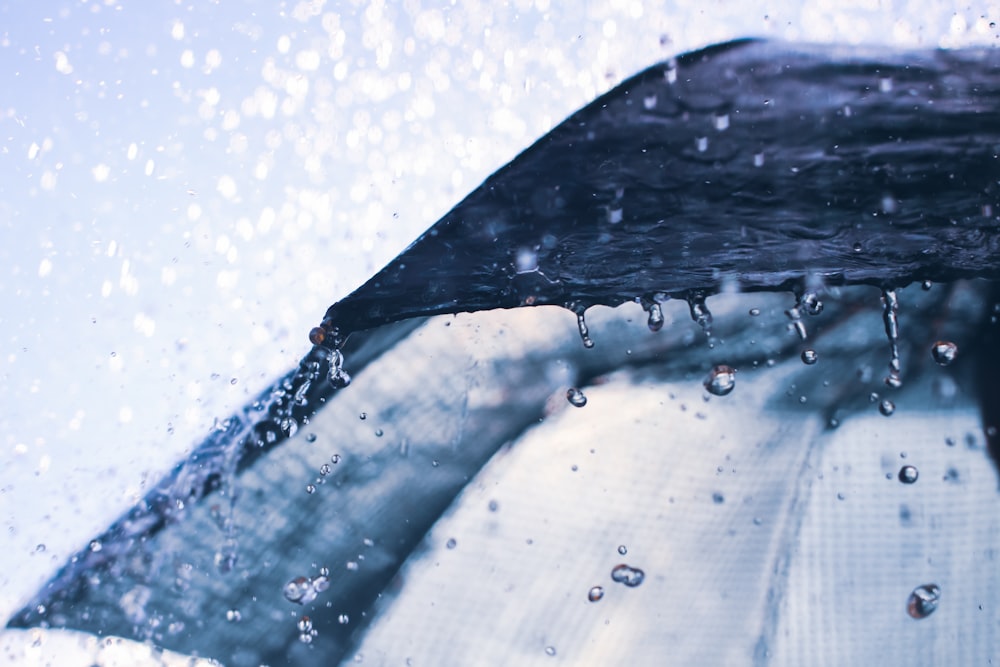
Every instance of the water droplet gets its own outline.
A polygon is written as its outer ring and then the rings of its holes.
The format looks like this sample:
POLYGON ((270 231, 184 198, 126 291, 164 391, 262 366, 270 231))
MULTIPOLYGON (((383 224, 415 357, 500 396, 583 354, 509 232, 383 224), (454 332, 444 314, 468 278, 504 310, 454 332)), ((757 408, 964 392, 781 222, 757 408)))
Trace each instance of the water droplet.
POLYGON ((446 548, 449 549, 453 549, 457 546, 457 542, 455 538, 449 538, 446 543, 446 548))
POLYGON ((488 510, 491 512, 495 512, 498 510, 499 506, 498 502, 495 500, 490 500, 488 504, 488 510))
POLYGON ((320 345, 324 342, 326 335, 326 331, 321 327, 315 327, 310 330, 308 337, 310 342, 314 345, 320 345))
POLYGON ((239 622, 242 618, 240 610, 235 609, 229 609, 226 613, 226 617, 227 621, 232 622, 239 622))
POLYGON ((600 600, 604 597, 604 591, 603 587, 598 585, 599 586, 594 586, 589 589, 587 598, 591 602, 596 602, 600 600))
POLYGON ((922 619, 927 617, 937 609, 940 598, 940 588, 935 584, 926 584, 917 587, 911 593, 907 602, 907 612, 913 619, 922 619))
POLYGON ((648 309, 648 317, 647 324, 650 331, 655 332, 662 330, 664 319, 660 304, 656 302, 652 302, 648 309))
POLYGON ((612 569, 611 576, 612 580, 618 583, 621 583, 629 587, 637 587, 643 582, 645 574, 641 569, 632 567, 625 564, 619 564, 612 569))
POLYGON ((893 81, 891 77, 880 77, 878 83, 879 91, 885 93, 891 92, 893 88, 893 81))
POLYGON ((707 306, 705 295, 698 293, 694 293, 688 299, 689 309, 692 320, 698 324, 706 335, 710 337, 713 318, 711 313, 707 306))
POLYGON ((817 316, 823 311, 824 305, 815 292, 806 292, 799 298, 799 306, 810 316, 817 316))
POLYGON ((900 373, 901 369, 899 346, 898 309, 898 301, 895 291, 890 289, 885 289, 882 293, 884 327, 890 346, 890 359, 889 364, 890 374, 886 379, 889 386, 897 387, 901 385, 900 373))
POLYGON ((655 108, 657 103, 657 96, 654 94, 644 97, 643 103, 645 110, 651 110, 655 108))
POLYGON ((696 138, 696 148, 698 152, 703 152, 707 151, 708 147, 708 137, 703 136, 696 138))
POLYGON ((312 484, 308 484, 305 489, 308 494, 312 494, 316 492, 316 487, 312 484))
POLYGON ((35 552, 39 553, 43 553, 46 549, 46 545, 44 543, 40 543, 35 547, 35 552))
POLYGON ((724 396, 730 393, 735 386, 735 369, 726 365, 716 365, 705 380, 704 385, 707 391, 712 394, 718 396, 724 396))
POLYGON ((805 349, 801 354, 801 358, 803 362, 808 365, 812 365, 818 362, 818 355, 815 350, 811 349, 805 349))
POLYGON ((898 477, 899 481, 905 484, 912 484, 917 481, 919 473, 917 467, 910 465, 906 465, 901 468, 898 473, 898 477))
POLYGON ((572 405, 579 408, 584 407, 587 403, 587 399, 583 392, 576 388, 571 388, 567 390, 566 395, 567 401, 572 405))
POLYGON ((338 617, 338 621, 340 624, 345 625, 349 623, 349 616, 346 614, 340 614, 338 617))
POLYGON ((946 366, 952 363, 956 358, 958 349, 956 344, 952 342, 938 340, 932 347, 932 356, 935 362, 942 366, 946 366))
POLYGON ((928 280, 924 280, 921 285, 921 286, 924 291, 928 291, 932 288, 933 284, 932 281, 928 280))
POLYGON ((317 439, 317 435, 314 433, 310 433, 306 435, 306 441, 310 443, 314 443, 317 439))
POLYGON ((319 471, 321 476, 325 476, 330 473, 332 469, 329 464, 324 463, 320 467, 319 471))
POLYGON ((367 418, 367 414, 365 412, 361 412, 359 416, 360 421, 361 420, 365 420, 367 418))
POLYGON ((585 321, 585 318, 583 312, 578 312, 577 315, 578 331, 585 348, 594 348, 594 341, 589 337, 589 331, 585 321))
POLYGON ((311 588, 309 579, 305 577, 298 577, 285 584, 283 591, 284 597, 291 602, 300 603, 301 605, 303 599, 311 588))
POLYGON ((381 437, 385 434, 384 433, 383 429, 379 428, 377 428, 374 432, 375 436, 377 437, 381 437))
POLYGON ((763 152, 756 152, 753 157, 753 165, 758 168, 763 166, 765 162, 765 156, 763 152))
POLYGON ((713 125, 716 130, 721 131, 728 129, 730 122, 730 118, 728 114, 724 113, 720 114, 715 114, 713 117, 713 125))
POLYGON ((341 455, 337 454, 335 454, 331 456, 331 462, 334 464, 338 464, 341 460, 341 455))
POLYGON ((861 243, 859 242, 855 242, 852 248, 854 253, 860 253, 863 251, 863 247, 861 243))
POLYGON ((758 308, 751 308, 749 311, 749 315, 753 317, 757 317, 761 314, 761 310, 758 308))
POLYGON ((545 649, 545 653, 549 656, 555 657, 556 653, 556 649, 552 646, 547 646, 545 649))
POLYGON ((309 633, 313 629, 313 625, 311 620, 309 616, 304 615, 298 620, 297 625, 298 630, 303 633, 309 633))
POLYGON ((724 495, 720 492, 714 492, 712 495, 712 499, 715 504, 723 504, 725 501, 724 495))
POLYGON ((895 405, 891 400, 887 399, 883 399, 879 404, 879 410, 882 415, 886 416, 890 416, 894 413, 895 409, 895 405))
POLYGON ((89 543, 89 547, 92 552, 100 552, 102 549, 102 543, 98 540, 94 540, 89 543))
POLYGON ((627 547, 624 545, 619 545, 617 548, 617 552, 621 555, 626 555, 627 553, 627 547))

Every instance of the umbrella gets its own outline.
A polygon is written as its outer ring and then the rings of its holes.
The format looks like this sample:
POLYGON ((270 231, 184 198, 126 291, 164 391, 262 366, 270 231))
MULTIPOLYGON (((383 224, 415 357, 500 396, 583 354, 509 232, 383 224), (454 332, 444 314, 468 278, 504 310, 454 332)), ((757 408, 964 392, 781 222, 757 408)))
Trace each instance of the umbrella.
POLYGON ((79 553, 11 623, 18 627, 43 624, 132 637, 235 664, 342 659, 356 652, 387 662, 445 654, 451 663, 551 660, 718 662, 800 663, 819 647, 836 663, 890 657, 914 645, 929 662, 961 645, 971 661, 995 643, 977 607, 994 584, 958 575, 987 564, 993 551, 995 482, 978 429, 980 404, 972 362, 992 341, 985 287, 956 280, 996 277, 995 60, 988 51, 903 53, 736 42, 679 57, 643 72, 576 113, 484 183, 369 282, 328 310, 301 365, 225 423, 140 504, 79 553), (916 624, 948 598, 956 601, 939 634, 916 624), (960 350, 959 362, 942 371, 930 356, 938 340, 960 350), (900 462, 912 449, 926 456, 912 485, 900 462), (930 290, 897 291, 915 280, 948 283, 930 290), (448 313, 515 308, 453 318, 448 313), (457 626, 481 609, 482 620, 457 626))

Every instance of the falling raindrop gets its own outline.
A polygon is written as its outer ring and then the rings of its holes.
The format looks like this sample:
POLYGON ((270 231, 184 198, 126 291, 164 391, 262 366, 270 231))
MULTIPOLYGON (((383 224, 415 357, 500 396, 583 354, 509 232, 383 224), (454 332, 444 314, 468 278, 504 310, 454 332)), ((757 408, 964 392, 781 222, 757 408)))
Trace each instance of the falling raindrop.
POLYGON ((931 351, 934 361, 941 366, 946 366, 952 363, 955 359, 957 355, 958 349, 956 344, 952 342, 939 340, 933 344, 931 351))
POLYGON ((580 310, 577 314, 578 331, 585 348, 594 348, 594 341, 589 337, 589 331, 585 321, 584 312, 580 310))
POLYGON ((579 408, 584 407, 587 403, 587 398, 582 391, 576 388, 571 388, 567 390, 566 395, 567 401, 572 405, 579 408))
POLYGON ((621 583, 628 587, 637 587, 643 582, 645 574, 641 569, 632 567, 626 564, 619 564, 612 569, 611 576, 612 580, 618 583, 621 583))
POLYGON ((890 346, 889 374, 886 379, 886 384, 893 387, 897 387, 901 385, 900 373, 901 369, 899 345, 898 310, 898 301, 895 291, 890 289, 885 289, 882 293, 884 327, 890 346))
POLYGON ((730 393, 735 386, 735 369, 727 365, 720 364, 715 366, 704 381, 704 385, 707 391, 712 394, 718 396, 724 396, 730 393))
POLYGON ((600 600, 604 597, 604 591, 603 587, 598 585, 599 586, 594 586, 589 589, 587 598, 591 602, 596 602, 600 600))
POLYGON ((818 359, 818 355, 815 350, 811 349, 805 349, 801 354, 801 358, 803 362, 808 365, 812 365, 817 363, 818 359))
POLYGON ((698 324, 707 336, 711 337, 711 329, 713 321, 712 315, 707 306, 705 296, 700 293, 694 293, 688 299, 689 308, 692 319, 698 324))
POLYGON ((912 484, 917 481, 919 473, 917 467, 910 465, 906 465, 899 470, 898 477, 899 481, 905 484, 912 484))
POLYGON ((895 409, 895 404, 891 400, 887 399, 883 399, 879 404, 879 410, 882 415, 886 416, 890 416, 894 413, 895 409))
POLYGON ((911 593, 907 602, 907 612, 913 619, 921 619, 925 618, 931 614, 937 609, 940 598, 940 588, 935 584, 927 584, 916 587, 911 593))

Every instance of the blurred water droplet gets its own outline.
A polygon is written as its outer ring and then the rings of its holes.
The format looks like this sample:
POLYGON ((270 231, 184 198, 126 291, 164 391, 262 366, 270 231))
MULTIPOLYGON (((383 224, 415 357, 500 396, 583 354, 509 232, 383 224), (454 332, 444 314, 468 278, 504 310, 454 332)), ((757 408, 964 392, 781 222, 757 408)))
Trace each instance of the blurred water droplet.
POLYGON ((720 492, 714 492, 712 495, 713 502, 716 504, 723 504, 725 501, 724 495, 720 492))
POLYGON ((94 540, 89 543, 89 547, 92 552, 100 552, 102 549, 102 543, 98 540, 94 540))
POLYGON ((307 594, 311 587, 308 578, 304 577, 297 577, 286 584, 283 589, 284 597, 291 602, 300 603, 301 605, 303 599, 307 594))
POLYGON ((331 456, 331 462, 334 464, 338 464, 341 460, 341 455, 337 454, 335 454, 331 456))
POLYGON ((879 404, 879 410, 882 415, 886 416, 890 416, 894 413, 895 409, 895 404, 891 400, 887 399, 883 399, 879 404))
POLYGON ((627 553, 627 547, 624 545, 619 545, 617 549, 617 552, 621 555, 626 555, 627 553))
POLYGON ((880 77, 878 83, 879 91, 884 93, 891 92, 893 88, 893 79, 890 77, 880 77))
POLYGON ((612 580, 618 583, 621 583, 629 587, 637 587, 643 582, 645 574, 641 569, 632 567, 626 564, 619 564, 612 569, 611 576, 612 580))
POLYGON ((495 500, 490 500, 488 504, 488 508, 490 512, 495 512, 498 510, 499 506, 498 502, 495 500))
POLYGON ((803 362, 808 365, 812 365, 818 362, 818 355, 815 350, 811 349, 805 349, 801 354, 801 358, 803 362))
POLYGON ((39 543, 35 548, 35 552, 39 553, 43 553, 46 549, 46 545, 43 543, 39 543))
POLYGON ((928 280, 924 280, 921 285, 922 289, 926 291, 930 290, 933 284, 932 281, 928 280))
POLYGON ((730 118, 728 114, 724 113, 720 114, 715 114, 713 117, 713 125, 716 130, 721 131, 728 129, 730 122, 730 118))
POLYGON ((310 330, 308 337, 310 342, 314 345, 320 345, 325 341, 326 333, 324 329, 320 327, 315 327, 310 330))
POLYGON ((316 492, 316 487, 312 484, 308 484, 305 489, 308 494, 312 494, 316 492))
POLYGON ((375 436, 377 437, 381 437, 385 434, 384 433, 383 429, 379 428, 377 428, 374 432, 375 436))
POLYGON ((555 648, 551 646, 547 646, 545 649, 545 653, 549 656, 555 656, 556 654, 556 650, 555 648))
POLYGON ((239 622, 242 618, 240 610, 235 609, 229 609, 226 613, 226 617, 227 621, 232 622, 239 622))
POLYGON ((763 152, 756 152, 753 157, 753 163, 754 167, 758 167, 758 168, 763 166, 765 162, 765 156, 763 152))
POLYGON ((602 586, 594 586, 589 589, 587 597, 590 602, 596 602, 600 600, 604 597, 604 590, 602 586))
POLYGON ((749 311, 749 315, 753 317, 760 316, 761 312, 759 308, 751 308, 749 311))
POLYGON ((910 465, 906 465, 899 470, 898 477, 899 481, 905 484, 912 484, 917 481, 919 473, 917 467, 910 465))
POLYGON ((952 363, 956 358, 958 349, 956 344, 952 342, 938 340, 932 347, 932 356, 935 362, 942 366, 946 366, 952 363))
POLYGON ((317 439, 317 435, 314 433, 310 433, 306 435, 306 441, 310 443, 314 443, 317 439))
POLYGON ((349 616, 346 614, 340 614, 338 617, 338 623, 342 625, 345 625, 349 623, 349 616))
POLYGON ((716 365, 711 371, 705 380, 704 385, 707 391, 712 394, 718 396, 724 396, 730 393, 735 387, 735 369, 726 365, 716 365))
POLYGON ((937 609, 940 598, 940 588, 935 584, 926 584, 917 587, 911 593, 907 602, 907 612, 913 619, 922 619, 927 617, 937 609))
POLYGON ((453 538, 449 538, 446 543, 446 548, 449 549, 454 549, 457 545, 457 541, 453 538))
POLYGON ((319 471, 321 476, 325 476, 330 473, 332 469, 329 464, 324 463, 320 467, 319 471))
POLYGON ((365 412, 361 412, 359 416, 360 421, 361 420, 365 420, 367 418, 367 414, 365 412))
POLYGON ((703 152, 707 151, 708 147, 708 137, 703 137, 696 138, 696 148, 698 152, 703 152))
POLYGON ((587 399, 583 392, 576 388, 571 388, 567 390, 566 395, 567 401, 572 405, 579 408, 584 407, 587 403, 587 399))

